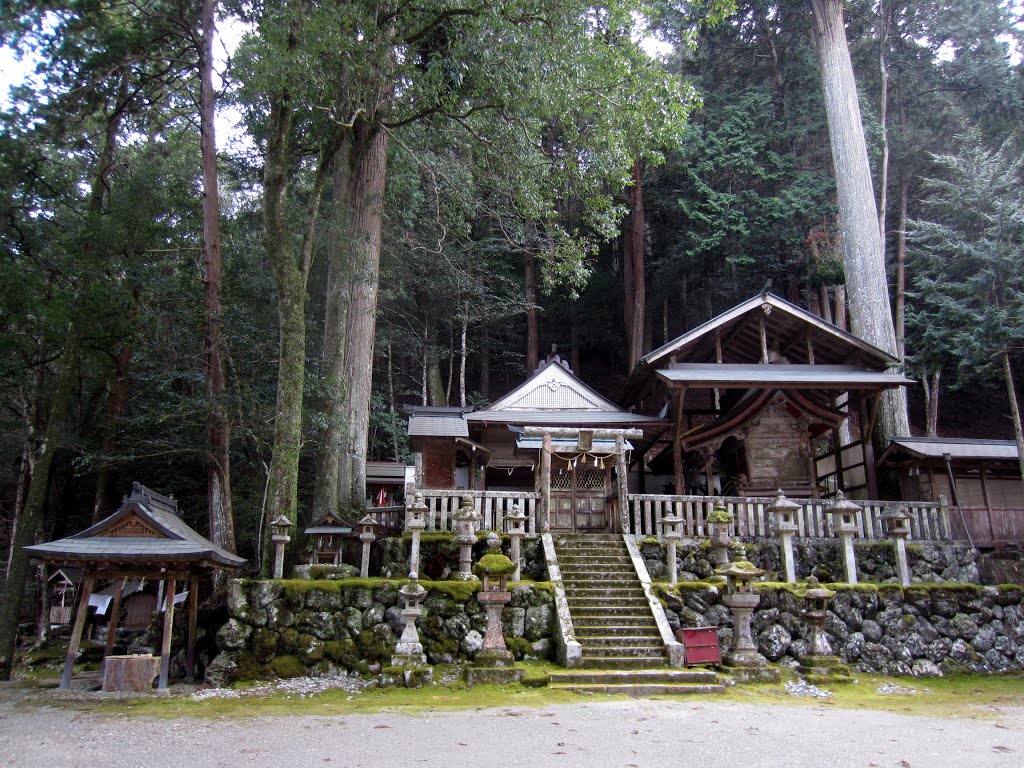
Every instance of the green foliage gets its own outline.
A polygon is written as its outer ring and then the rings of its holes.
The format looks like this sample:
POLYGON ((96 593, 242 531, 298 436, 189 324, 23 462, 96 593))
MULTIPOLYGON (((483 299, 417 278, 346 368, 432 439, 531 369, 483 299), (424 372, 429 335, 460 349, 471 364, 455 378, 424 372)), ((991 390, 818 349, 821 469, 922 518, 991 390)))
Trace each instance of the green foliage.
POLYGON ((1018 348, 1024 340, 1024 270, 1024 167, 1019 136, 1006 140, 996 150, 985 147, 977 130, 963 135, 959 154, 934 156, 935 174, 923 183, 928 194, 927 217, 913 220, 911 231, 913 288, 908 318, 912 334, 913 359, 923 365, 939 359, 955 366, 960 386, 1000 370, 1002 351, 1018 348))

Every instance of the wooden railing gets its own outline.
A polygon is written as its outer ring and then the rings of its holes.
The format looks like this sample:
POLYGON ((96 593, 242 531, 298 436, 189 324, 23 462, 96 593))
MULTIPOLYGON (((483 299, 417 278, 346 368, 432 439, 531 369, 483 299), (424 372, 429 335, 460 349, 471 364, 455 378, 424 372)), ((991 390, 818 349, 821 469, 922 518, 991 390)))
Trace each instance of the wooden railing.
POLYGON ((959 513, 955 505, 950 512, 953 533, 956 538, 965 538, 964 522, 970 531, 971 538, 976 546, 987 547, 994 547, 1012 543, 1024 542, 1024 509, 1016 508, 1004 508, 964 507, 959 513), (961 512, 963 517, 961 522, 961 512))
POLYGON ((526 531, 528 536, 535 536, 539 530, 540 495, 532 492, 504 491, 482 491, 423 489, 424 501, 428 507, 426 515, 428 531, 447 531, 456 529, 453 519, 463 497, 473 498, 474 509, 482 518, 477 524, 477 530, 495 530, 500 532, 505 530, 504 518, 511 513, 513 504, 519 504, 521 509, 526 515, 526 531))
MULTIPOLYGON (((629 532, 638 535, 660 535, 662 531, 661 521, 664 516, 673 514, 683 519, 682 531, 685 536, 701 537, 710 535, 707 518, 717 504, 724 505, 733 518, 731 535, 749 537, 768 537, 774 535, 772 522, 766 509, 774 502, 774 498, 754 497, 720 497, 629 494, 628 499, 629 532)), ((947 507, 937 502, 856 501, 862 510, 858 513, 859 535, 865 539, 885 539, 882 516, 887 509, 904 506, 911 515, 911 538, 915 540, 951 540, 955 537, 950 525, 950 515, 947 507)), ((826 512, 831 500, 794 500, 802 506, 797 516, 798 536, 810 538, 827 538, 833 535, 831 516, 826 512)))

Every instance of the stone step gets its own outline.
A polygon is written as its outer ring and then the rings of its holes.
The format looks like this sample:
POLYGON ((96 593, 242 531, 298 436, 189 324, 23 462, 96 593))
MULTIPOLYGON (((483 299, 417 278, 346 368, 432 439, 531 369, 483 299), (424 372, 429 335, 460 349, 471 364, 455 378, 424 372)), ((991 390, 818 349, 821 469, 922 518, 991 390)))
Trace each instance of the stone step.
POLYGON ((647 649, 656 648, 660 650, 661 640, 660 632, 646 632, 641 635, 625 636, 602 634, 592 634, 576 630, 576 638, 585 649, 610 649, 624 651, 628 649, 643 648, 647 649))
POLYGON ((572 616, 574 627, 589 626, 617 627, 624 630, 652 626, 657 626, 651 615, 617 615, 611 616, 603 614, 591 614, 577 613, 572 616))
POLYGON ((565 591, 570 603, 574 600, 601 599, 601 598, 634 601, 639 605, 646 605, 646 598, 641 588, 601 587, 588 587, 566 586, 565 591))
POLYGON ((627 658, 655 656, 664 659, 665 655, 663 647, 659 644, 611 645, 602 645, 590 643, 588 638, 577 638, 580 642, 584 658, 616 658, 620 657, 627 658))
POLYGON ((628 560, 619 560, 604 556, 589 558, 571 558, 559 559, 560 568, 564 571, 577 572, 592 572, 598 570, 608 570, 618 572, 635 574, 632 562, 628 560))
POLYGON ((570 670, 561 670, 550 673, 550 684, 598 684, 602 685, 675 683, 712 684, 719 682, 715 671, 703 669, 684 670, 668 669, 654 669, 619 671, 613 670, 579 668, 570 670))
POLYGON ((614 639, 620 642, 641 638, 654 644, 661 642, 661 635, 656 625, 652 622, 647 626, 629 626, 625 627, 619 626, 582 625, 574 622, 574 631, 578 637, 597 638, 607 638, 614 639))
POLYGON ((600 669, 626 670, 659 668, 667 666, 667 660, 664 654, 643 656, 601 656, 584 653, 583 658, 584 665, 589 668, 600 669))
POLYGON ((597 693, 641 697, 665 695, 705 695, 720 694, 725 692, 725 686, 720 684, 701 684, 681 683, 647 684, 620 683, 614 684, 595 684, 551 683, 548 687, 552 689, 559 689, 585 693, 597 693))

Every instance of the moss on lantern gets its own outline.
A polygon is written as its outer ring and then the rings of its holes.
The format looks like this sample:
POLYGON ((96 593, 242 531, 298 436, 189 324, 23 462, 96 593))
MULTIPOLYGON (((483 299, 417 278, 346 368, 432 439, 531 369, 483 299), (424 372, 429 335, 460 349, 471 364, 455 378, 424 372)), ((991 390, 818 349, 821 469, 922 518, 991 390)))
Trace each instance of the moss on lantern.
POLYGON ((707 523, 730 523, 733 521, 733 517, 726 508, 717 505, 707 517, 707 523))
POLYGON ((485 575, 492 576, 505 576, 513 574, 517 568, 508 557, 504 555, 495 553, 487 553, 473 567, 474 574, 481 576, 485 575))

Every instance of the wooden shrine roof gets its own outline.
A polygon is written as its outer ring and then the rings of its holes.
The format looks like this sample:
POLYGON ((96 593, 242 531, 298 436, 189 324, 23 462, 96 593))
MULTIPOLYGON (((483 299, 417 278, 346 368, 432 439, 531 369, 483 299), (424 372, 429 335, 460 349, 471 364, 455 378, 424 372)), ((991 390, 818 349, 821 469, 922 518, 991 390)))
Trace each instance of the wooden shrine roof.
POLYGON ((137 572, 149 568, 165 568, 216 567, 231 570, 240 569, 247 561, 209 541, 185 523, 179 515, 176 501, 135 483, 130 495, 125 497, 120 508, 108 517, 80 533, 58 540, 24 548, 35 558, 56 565, 66 564, 97 568, 123 568, 137 572))
POLYGON ((999 440, 911 437, 899 437, 891 440, 889 445, 879 459, 879 464, 895 462, 902 458, 920 459, 942 461, 945 454, 950 454, 951 460, 972 461, 1018 461, 1018 450, 1015 441, 999 440))

